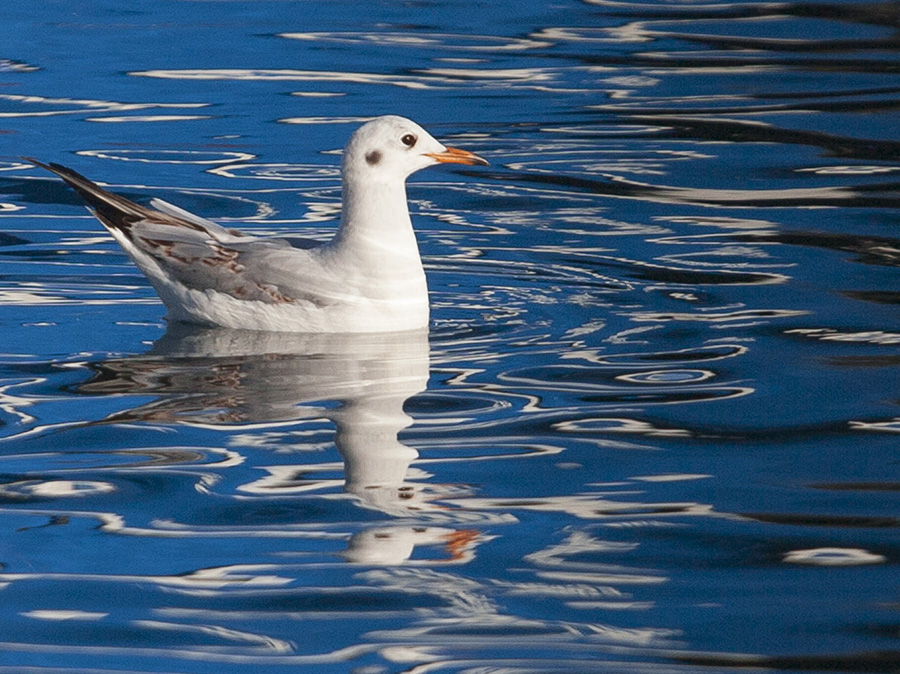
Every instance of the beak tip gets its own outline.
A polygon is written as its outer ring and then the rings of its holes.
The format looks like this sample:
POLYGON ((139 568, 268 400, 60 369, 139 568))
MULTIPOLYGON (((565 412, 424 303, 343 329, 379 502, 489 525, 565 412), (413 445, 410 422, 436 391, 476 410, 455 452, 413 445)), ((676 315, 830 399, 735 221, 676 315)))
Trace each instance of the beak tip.
POLYGON ((447 146, 443 152, 435 153, 427 155, 441 163, 456 163, 468 165, 475 165, 488 166, 489 162, 486 159, 468 151, 447 146))

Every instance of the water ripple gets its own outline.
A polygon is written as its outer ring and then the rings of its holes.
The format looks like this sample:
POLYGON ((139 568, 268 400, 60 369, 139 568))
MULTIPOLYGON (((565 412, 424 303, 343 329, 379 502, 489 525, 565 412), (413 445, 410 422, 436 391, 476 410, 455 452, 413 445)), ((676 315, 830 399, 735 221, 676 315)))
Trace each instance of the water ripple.
POLYGON ((311 164, 252 164, 230 164, 209 170, 210 173, 227 178, 275 180, 282 181, 316 181, 323 180, 334 181, 340 178, 340 170, 335 166, 327 166, 311 164))
POLYGON ((0 94, 0 118, 43 117, 49 116, 79 114, 87 112, 96 113, 127 112, 159 108, 199 108, 208 107, 207 103, 127 103, 89 99, 60 98, 28 95, 0 94))
POLYGON ((79 150, 77 154, 96 158, 156 164, 228 164, 238 161, 247 161, 256 157, 252 154, 237 152, 212 152, 208 151, 125 149, 112 150, 79 150))
POLYGON ((0 285, 4 352, 0 361, 0 528, 4 533, 4 672, 31 668, 140 670, 317 668, 467 672, 726 672, 736 668, 890 670, 896 539, 896 409, 898 240, 891 235, 898 198, 897 8, 891 3, 588 1, 561 6, 424 3, 415 7, 354 5, 355 31, 338 9, 322 5, 314 32, 265 4, 203 3, 179 13, 160 6, 72 23, 10 6, 0 112, 9 155, 0 162, 0 285), (329 238, 340 218, 339 151, 354 125, 385 111, 418 116, 442 141, 488 155, 492 167, 417 175, 407 190, 433 297, 433 327, 428 337, 346 341, 166 329, 152 289, 64 187, 14 157, 77 154, 78 169, 139 201, 155 196, 255 233, 329 238), (32 66, 22 26, 46 37, 40 67, 32 66), (796 612, 785 613, 773 588, 789 587, 796 612))
POLYGON ((518 51, 549 47, 551 42, 521 38, 511 38, 489 35, 463 35, 446 33, 408 32, 398 32, 381 31, 372 33, 354 32, 308 32, 280 33, 278 37, 296 40, 310 41, 320 43, 358 44, 365 45, 434 49, 501 52, 518 51))

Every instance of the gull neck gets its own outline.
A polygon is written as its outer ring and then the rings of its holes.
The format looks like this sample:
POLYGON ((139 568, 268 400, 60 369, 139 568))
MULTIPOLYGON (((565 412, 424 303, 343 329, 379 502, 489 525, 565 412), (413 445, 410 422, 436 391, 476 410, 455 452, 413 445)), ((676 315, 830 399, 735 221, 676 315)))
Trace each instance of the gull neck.
POLYGON ((352 175, 343 179, 341 223, 334 242, 338 247, 354 251, 357 255, 366 254, 385 262, 413 264, 421 268, 418 246, 409 214, 405 184, 403 180, 377 180, 352 175))

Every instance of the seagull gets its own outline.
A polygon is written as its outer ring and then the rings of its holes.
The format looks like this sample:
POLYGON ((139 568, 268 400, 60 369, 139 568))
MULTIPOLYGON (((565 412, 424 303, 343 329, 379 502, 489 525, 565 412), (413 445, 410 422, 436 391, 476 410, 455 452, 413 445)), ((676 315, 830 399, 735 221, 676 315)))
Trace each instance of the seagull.
POLYGON ((439 163, 487 165, 487 160, 470 152, 441 144, 415 122, 392 114, 369 121, 353 133, 342 155, 342 207, 340 224, 333 238, 325 243, 306 239, 259 237, 219 225, 157 198, 145 207, 110 192, 65 166, 24 159, 59 176, 79 193, 93 213, 145 275, 167 308, 167 320, 246 330, 311 333, 383 332, 421 329, 428 327, 429 311, 427 283, 408 209, 405 181, 414 172, 439 163))

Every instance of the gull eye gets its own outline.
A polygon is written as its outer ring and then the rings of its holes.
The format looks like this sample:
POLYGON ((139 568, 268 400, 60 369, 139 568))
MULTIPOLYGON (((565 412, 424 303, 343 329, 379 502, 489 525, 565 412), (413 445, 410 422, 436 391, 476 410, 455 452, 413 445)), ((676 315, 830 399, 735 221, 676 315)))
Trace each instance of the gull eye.
POLYGON ((412 147, 417 143, 417 138, 414 134, 408 133, 401 137, 401 142, 408 147, 412 147))

